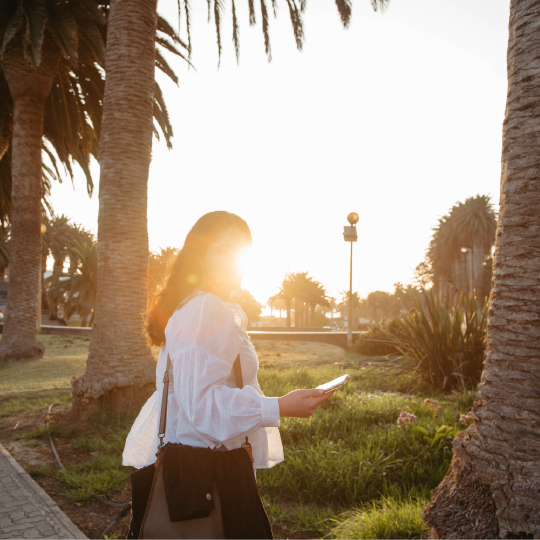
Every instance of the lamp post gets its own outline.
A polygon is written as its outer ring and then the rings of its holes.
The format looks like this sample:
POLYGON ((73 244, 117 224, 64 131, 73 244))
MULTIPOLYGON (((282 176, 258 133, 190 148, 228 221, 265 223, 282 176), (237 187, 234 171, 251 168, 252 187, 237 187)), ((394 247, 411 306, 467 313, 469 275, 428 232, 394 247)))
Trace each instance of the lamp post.
MULTIPOLYGON (((37 333, 41 332, 42 303, 42 284, 43 274, 42 261, 43 257, 40 253, 39 270, 39 275, 38 298, 38 302, 37 325, 37 333)), ((40 230, 42 236, 46 231, 46 226, 41 223, 40 230)))
POLYGON ((347 346, 349 349, 352 345, 352 276, 353 254, 353 242, 357 241, 356 223, 360 220, 358 214, 353 212, 348 215, 347 219, 351 226, 344 226, 344 240, 351 242, 350 253, 350 284, 348 308, 347 341, 347 346))
POLYGON ((473 268, 472 253, 472 249, 470 248, 465 247, 461 247, 461 252, 466 253, 468 253, 467 260, 468 258, 469 276, 469 290, 472 297, 473 294, 473 268))

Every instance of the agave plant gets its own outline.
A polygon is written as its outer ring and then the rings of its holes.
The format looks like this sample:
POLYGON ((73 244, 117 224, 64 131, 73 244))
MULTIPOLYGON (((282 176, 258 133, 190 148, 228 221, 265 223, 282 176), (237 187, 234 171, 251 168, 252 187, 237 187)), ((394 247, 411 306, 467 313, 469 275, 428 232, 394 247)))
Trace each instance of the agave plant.
POLYGON ((449 392, 456 389, 464 390, 479 383, 482 371, 485 346, 488 309, 487 302, 480 304, 476 297, 462 295, 454 305, 450 306, 438 300, 433 291, 424 291, 423 302, 417 298, 415 309, 393 319, 390 324, 380 325, 380 331, 389 344, 393 345, 398 355, 397 369, 412 375, 418 374, 424 380, 429 382, 434 389, 449 392))

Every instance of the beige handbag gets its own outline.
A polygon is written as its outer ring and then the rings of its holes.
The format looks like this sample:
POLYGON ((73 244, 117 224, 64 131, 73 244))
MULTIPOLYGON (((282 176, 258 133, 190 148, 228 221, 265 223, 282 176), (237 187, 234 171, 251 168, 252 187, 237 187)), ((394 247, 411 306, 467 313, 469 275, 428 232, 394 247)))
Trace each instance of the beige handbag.
MULTIPOLYGON (((173 522, 170 522, 163 480, 163 469, 162 456, 164 447, 163 440, 166 429, 166 424, 169 380, 169 372, 171 365, 170 355, 168 355, 166 369, 163 381, 163 389, 160 422, 158 434, 160 441, 157 451, 157 457, 152 485, 144 517, 139 534, 139 539, 225 539, 221 509, 220 497, 216 482, 213 483, 213 493, 206 494, 207 500, 213 500, 215 508, 207 517, 173 522)), ((236 387, 242 388, 243 384, 239 354, 233 364, 236 380, 236 387)), ((246 436, 246 441, 243 445, 253 462, 251 447, 246 436)))

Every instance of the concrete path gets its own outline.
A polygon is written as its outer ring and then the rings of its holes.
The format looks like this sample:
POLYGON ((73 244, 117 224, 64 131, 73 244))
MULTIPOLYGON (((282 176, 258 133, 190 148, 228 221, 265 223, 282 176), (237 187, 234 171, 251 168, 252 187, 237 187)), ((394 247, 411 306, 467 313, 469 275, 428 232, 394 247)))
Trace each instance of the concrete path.
POLYGON ((86 539, 87 537, 75 526, 50 497, 24 470, 7 451, 4 447, 0 444, 0 539, 86 539))

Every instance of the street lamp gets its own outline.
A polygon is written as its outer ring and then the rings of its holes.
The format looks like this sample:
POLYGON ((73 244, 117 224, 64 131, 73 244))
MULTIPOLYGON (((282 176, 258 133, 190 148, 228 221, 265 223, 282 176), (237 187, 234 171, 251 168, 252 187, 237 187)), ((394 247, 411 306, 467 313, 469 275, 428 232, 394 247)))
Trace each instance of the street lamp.
MULTIPOLYGON (((38 298, 38 302, 37 325, 37 333, 41 333, 42 304, 42 285, 43 273, 42 262, 43 256, 40 252, 39 271, 39 275, 38 298)), ((43 224, 41 224, 40 229, 40 234, 43 235, 46 231, 46 226, 43 224)))
POLYGON ((470 248, 465 247, 461 247, 461 252, 466 253, 468 253, 467 260, 468 258, 469 274, 469 290, 472 297, 473 294, 473 274, 472 253, 472 249, 470 248))
POLYGON ((350 267, 350 286, 348 307, 347 344, 348 349, 352 346, 352 275, 353 253, 353 242, 357 241, 356 223, 360 220, 358 214, 353 212, 348 215, 347 219, 351 226, 344 226, 344 240, 351 242, 350 267))

